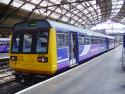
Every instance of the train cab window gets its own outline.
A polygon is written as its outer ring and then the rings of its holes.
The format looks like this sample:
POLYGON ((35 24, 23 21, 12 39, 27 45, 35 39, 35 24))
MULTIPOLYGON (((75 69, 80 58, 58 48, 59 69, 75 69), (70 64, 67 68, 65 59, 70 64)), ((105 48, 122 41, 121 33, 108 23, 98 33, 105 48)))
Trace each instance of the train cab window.
POLYGON ((31 52, 31 48, 32 40, 32 35, 28 33, 26 34, 24 34, 23 47, 23 52, 31 52))
POLYGON ((19 36, 20 38, 19 34, 14 34, 14 36, 12 40, 12 52, 18 52, 19 50, 19 43, 20 39, 19 36))
POLYGON ((39 32, 37 35, 37 39, 36 52, 39 53, 47 53, 48 43, 48 32, 39 32))

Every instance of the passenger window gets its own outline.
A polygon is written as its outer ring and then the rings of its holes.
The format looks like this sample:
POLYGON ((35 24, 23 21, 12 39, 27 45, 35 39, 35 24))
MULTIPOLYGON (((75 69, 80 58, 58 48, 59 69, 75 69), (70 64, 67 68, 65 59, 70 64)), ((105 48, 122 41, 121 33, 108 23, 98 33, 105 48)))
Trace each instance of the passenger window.
POLYGON ((79 45, 84 45, 84 36, 79 36, 79 41, 78 39, 79 45))
POLYGON ((89 45, 90 43, 90 38, 89 37, 85 37, 85 41, 84 39, 85 45, 89 45))
POLYGON ((31 48, 32 40, 32 35, 28 33, 26 34, 24 34, 23 47, 23 52, 31 52, 31 48))
POLYGON ((68 46, 68 34, 62 33, 58 33, 57 36, 57 46, 59 47, 63 47, 68 46))
POLYGON ((47 52, 48 44, 48 32, 39 32, 37 35, 37 41, 36 52, 41 53, 46 53, 47 52))
POLYGON ((18 52, 19 50, 19 43, 20 39, 19 36, 20 38, 19 34, 15 34, 14 33, 13 38, 12 42, 13 40, 12 45, 12 52, 18 52))

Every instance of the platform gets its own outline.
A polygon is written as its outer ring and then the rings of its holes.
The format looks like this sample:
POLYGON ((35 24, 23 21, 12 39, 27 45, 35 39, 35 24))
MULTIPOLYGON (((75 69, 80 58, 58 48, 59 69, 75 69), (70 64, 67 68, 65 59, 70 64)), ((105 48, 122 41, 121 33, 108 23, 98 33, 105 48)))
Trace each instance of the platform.
POLYGON ((122 70, 121 65, 122 46, 120 46, 102 55, 97 57, 86 63, 66 72, 59 75, 48 80, 37 84, 21 91, 15 94, 125 94, 125 72, 122 70))

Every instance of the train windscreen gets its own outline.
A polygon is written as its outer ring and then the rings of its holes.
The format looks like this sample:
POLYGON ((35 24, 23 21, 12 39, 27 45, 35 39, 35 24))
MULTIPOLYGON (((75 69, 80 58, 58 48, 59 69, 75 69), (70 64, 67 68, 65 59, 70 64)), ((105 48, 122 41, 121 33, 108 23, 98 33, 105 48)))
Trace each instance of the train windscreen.
POLYGON ((24 36, 23 43, 23 52, 31 52, 32 40, 32 34, 28 33, 27 33, 22 36, 24 36))
POLYGON ((25 32, 17 33, 13 33, 12 44, 11 52, 14 53, 47 53, 48 49, 48 41, 49 33, 45 31, 41 32, 25 32))
POLYGON ((12 44, 12 52, 18 52, 19 50, 19 45, 20 35, 15 33, 13 38, 12 41, 13 41, 12 44))
POLYGON ((48 32, 39 32, 37 35, 37 40, 36 44, 37 42, 36 48, 36 52, 41 53, 46 53, 47 52, 48 40, 48 32))

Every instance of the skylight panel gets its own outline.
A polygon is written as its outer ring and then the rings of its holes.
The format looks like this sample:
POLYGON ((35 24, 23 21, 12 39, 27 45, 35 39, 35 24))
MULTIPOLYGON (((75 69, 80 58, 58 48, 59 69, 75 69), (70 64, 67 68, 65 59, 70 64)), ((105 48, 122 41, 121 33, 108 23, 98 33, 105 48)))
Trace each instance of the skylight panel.
POLYGON ((88 12, 86 9, 82 11, 85 13, 86 15, 88 12))
POLYGON ((52 2, 56 4, 58 4, 63 0, 49 0, 52 2))
POLYGON ((72 24, 75 22, 73 19, 69 22, 72 24))
POLYGON ((56 8, 52 9, 52 10, 56 10, 55 11, 59 13, 62 13, 62 10, 59 8, 55 9, 57 10, 54 9, 56 8))
POLYGON ((60 16, 58 15, 60 14, 54 13, 50 16, 56 19, 60 16))
POLYGON ((76 16, 74 16, 73 19, 77 20, 80 19, 76 16))
POLYGON ((124 0, 112 0, 112 9, 111 13, 114 14, 110 16, 111 19, 116 16, 119 12, 121 8, 123 3, 124 3, 124 0))
POLYGON ((44 1, 39 5, 44 7, 48 5, 48 2, 46 1, 44 1))
POLYGON ((124 17, 121 21, 121 22, 125 23, 125 19, 124 17))
POLYGON ((9 4, 9 2, 12 0, 0 0, 0 3, 9 4))
POLYGON ((26 4, 20 8, 31 11, 34 7, 35 9, 35 6, 30 4, 26 4))
POLYGON ((31 0, 30 2, 35 3, 33 4, 37 4, 42 0, 31 0))
POLYGON ((88 8, 88 6, 89 6, 91 5, 87 2, 85 2, 88 8))
POLYGON ((18 0, 14 0, 16 1, 12 3, 12 6, 19 7, 23 4, 23 2, 18 0))
POLYGON ((77 14, 79 11, 78 10, 74 10, 73 13, 77 14))
POLYGON ((93 11, 94 9, 91 7, 88 8, 89 11, 93 11))
POLYGON ((62 19, 63 21, 67 22, 68 20, 69 19, 65 16, 63 16, 62 19))
POLYGON ((80 10, 83 10, 85 8, 83 6, 79 5, 75 6, 80 10))
POLYGON ((96 0, 94 0, 89 2, 93 5, 97 4, 96 3, 96 0))

